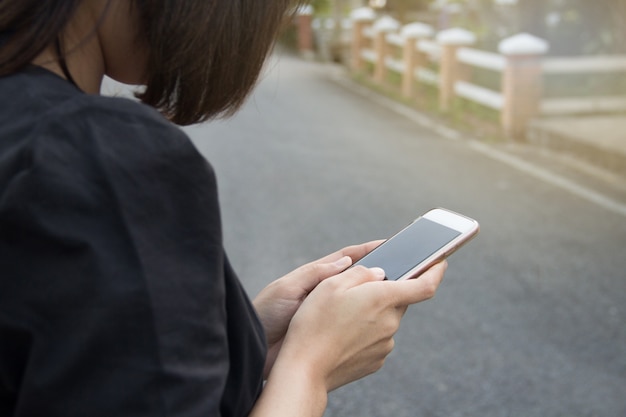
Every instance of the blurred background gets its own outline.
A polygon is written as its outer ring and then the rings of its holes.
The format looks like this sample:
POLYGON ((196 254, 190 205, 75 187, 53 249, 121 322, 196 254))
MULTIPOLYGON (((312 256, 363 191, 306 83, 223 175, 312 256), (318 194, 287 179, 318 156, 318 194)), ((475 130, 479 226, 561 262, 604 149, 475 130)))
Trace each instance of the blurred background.
POLYGON ((489 141, 511 138, 539 144, 567 155, 572 154, 596 166, 626 173, 626 133, 626 0, 316 0, 298 10, 281 43, 308 60, 336 63, 347 71, 351 79, 379 93, 489 141))
POLYGON ((626 28, 626 6, 623 0, 408 0, 315 0, 310 2, 319 25, 320 30, 336 29, 331 42, 337 43, 339 28, 349 26, 349 15, 352 10, 365 6, 370 7, 381 14, 390 15, 404 24, 416 21, 427 23, 439 30, 457 26, 462 26, 475 32, 478 36, 477 46, 488 49, 494 48, 502 38, 521 32, 527 32, 546 39, 551 43, 551 54, 590 54, 626 52, 626 43, 624 39, 626 28))

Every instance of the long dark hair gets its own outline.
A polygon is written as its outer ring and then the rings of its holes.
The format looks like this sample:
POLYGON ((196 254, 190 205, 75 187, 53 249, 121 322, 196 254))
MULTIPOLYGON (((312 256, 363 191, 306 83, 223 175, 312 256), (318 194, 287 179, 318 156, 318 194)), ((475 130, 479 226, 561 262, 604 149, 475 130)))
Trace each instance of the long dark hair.
MULTIPOLYGON (((141 19, 137 38, 149 45, 148 67, 145 75, 146 89, 137 95, 143 102, 156 108, 172 121, 182 125, 199 122, 218 116, 231 114, 239 108, 255 84, 267 56, 287 15, 302 0, 129 0, 130 7, 135 7, 141 19)), ((59 40, 60 34, 71 18, 82 0, 0 0, 0 77, 18 71, 27 65, 48 46, 59 40)))
POLYGON ((27 65, 48 46, 57 40, 61 32, 76 9, 80 0, 43 1, 37 0, 0 0, 0 77, 19 70, 27 65))

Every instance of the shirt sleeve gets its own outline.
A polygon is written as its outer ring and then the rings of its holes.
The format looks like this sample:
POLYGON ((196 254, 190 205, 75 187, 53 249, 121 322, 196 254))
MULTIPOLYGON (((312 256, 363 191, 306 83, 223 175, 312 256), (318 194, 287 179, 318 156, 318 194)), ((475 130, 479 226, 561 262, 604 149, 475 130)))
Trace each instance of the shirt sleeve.
POLYGON ((0 211, 0 310, 0 414, 19 416, 152 416, 203 417, 218 416, 229 367, 223 249, 214 172, 181 131, 150 112, 136 112, 136 104, 117 99, 116 106, 76 106, 63 109, 62 114, 41 123, 30 148, 21 158, 22 169, 3 194, 0 211))

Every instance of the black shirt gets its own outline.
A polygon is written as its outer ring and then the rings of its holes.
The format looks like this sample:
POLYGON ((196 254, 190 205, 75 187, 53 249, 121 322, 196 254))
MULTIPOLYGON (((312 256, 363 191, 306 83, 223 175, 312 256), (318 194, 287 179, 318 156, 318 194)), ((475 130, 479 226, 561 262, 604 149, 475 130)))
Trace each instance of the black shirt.
POLYGON ((202 417, 247 415, 260 392, 266 347, 263 330, 224 253, 214 172, 184 134, 155 111, 133 100, 86 95, 69 83, 42 68, 32 67, 20 73, 0 79, 0 416, 94 417, 153 416, 202 417))

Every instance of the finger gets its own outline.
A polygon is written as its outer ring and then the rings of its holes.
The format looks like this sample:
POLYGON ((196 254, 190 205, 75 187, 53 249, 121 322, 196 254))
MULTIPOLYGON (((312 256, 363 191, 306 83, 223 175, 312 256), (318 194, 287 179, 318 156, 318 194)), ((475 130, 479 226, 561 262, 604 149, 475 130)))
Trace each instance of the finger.
POLYGON ((323 263, 318 261, 307 264, 293 271, 286 276, 285 279, 298 281, 298 286, 306 293, 311 291, 322 281, 338 274, 345 270, 352 264, 352 259, 346 255, 331 262, 323 263))
POLYGON ((350 256, 353 261, 356 262, 369 253, 385 241, 383 240, 374 240, 376 241, 371 241, 363 244, 350 246, 345 248, 340 251, 343 255, 350 256))
POLYGON ((434 297, 435 293, 443 278, 448 263, 445 260, 433 266, 417 278, 400 281, 392 281, 389 289, 395 301, 396 306, 400 306, 412 304, 427 300, 434 297))
POLYGON ((349 246, 339 250, 324 257, 312 262, 313 263, 329 263, 334 262, 340 259, 345 256, 349 256, 354 262, 360 259, 381 244, 385 240, 376 240, 361 244, 349 246))
POLYGON ((335 262, 345 256, 348 256, 343 253, 343 250, 344 249, 340 250, 325 256, 317 260, 312 262, 313 263, 330 263, 335 262))
POLYGON ((342 288, 351 288, 367 282, 379 281, 383 281, 385 277, 385 273, 383 269, 376 267, 372 268, 368 268, 361 266, 357 266, 347 270, 339 275, 336 276, 336 280, 342 288))
MULTIPOLYGON (((288 274, 285 278, 298 280, 299 284, 304 291, 309 292, 313 290, 321 281, 338 274, 344 271, 355 261, 361 258, 382 243, 385 240, 377 240, 358 245, 349 246, 301 267, 288 274)), ((379 271, 374 271, 374 279, 378 279, 376 277, 379 271)))

